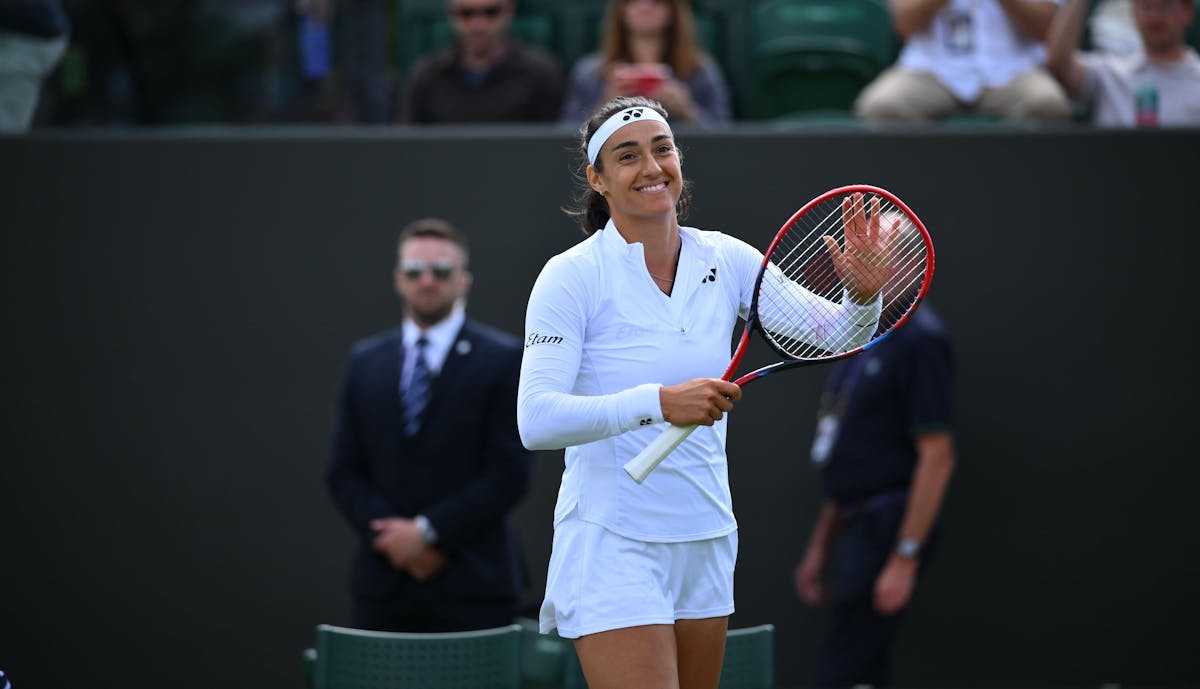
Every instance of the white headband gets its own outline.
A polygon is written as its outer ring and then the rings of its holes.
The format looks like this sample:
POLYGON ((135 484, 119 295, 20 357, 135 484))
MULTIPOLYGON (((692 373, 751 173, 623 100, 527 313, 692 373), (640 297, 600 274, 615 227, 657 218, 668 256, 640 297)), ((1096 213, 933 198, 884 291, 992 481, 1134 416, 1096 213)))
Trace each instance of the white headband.
POLYGON ((594 164, 601 148, 608 139, 619 129, 629 124, 640 121, 657 121, 669 126, 664 117, 652 108, 643 106, 635 106, 620 111, 614 114, 601 125, 595 132, 589 142, 587 152, 589 164, 594 164))

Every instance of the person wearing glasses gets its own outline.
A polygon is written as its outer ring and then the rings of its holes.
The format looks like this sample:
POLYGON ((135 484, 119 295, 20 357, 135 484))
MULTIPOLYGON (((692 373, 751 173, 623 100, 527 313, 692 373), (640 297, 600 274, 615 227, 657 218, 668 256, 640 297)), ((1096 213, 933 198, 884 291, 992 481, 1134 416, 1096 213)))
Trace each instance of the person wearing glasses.
POLYGON ((403 304, 404 320, 399 326, 355 343, 341 381, 326 481, 334 502, 359 539, 352 564, 353 627, 382 631, 443 632, 489 628, 511 624, 528 580, 509 513, 527 492, 532 470, 532 454, 523 447, 516 426, 516 397, 522 348, 520 340, 468 317, 463 306, 471 284, 467 241, 452 224, 430 217, 410 223, 399 235, 395 288, 403 304))
POLYGON ((455 38, 454 44, 418 60, 411 69, 401 109, 401 121, 418 124, 512 122, 549 122, 557 119, 563 96, 563 78, 561 66, 554 56, 512 38, 509 30, 515 11, 515 0, 447 0, 446 9, 455 38))
POLYGON ((1052 24, 1046 42, 1048 66, 1072 98, 1089 109, 1093 124, 1102 127, 1184 127, 1200 125, 1200 56, 1186 41, 1188 28, 1195 19, 1194 0, 1133 0, 1132 16, 1142 47, 1128 56, 1078 51, 1089 3, 1084 0, 1069 0, 1052 24))

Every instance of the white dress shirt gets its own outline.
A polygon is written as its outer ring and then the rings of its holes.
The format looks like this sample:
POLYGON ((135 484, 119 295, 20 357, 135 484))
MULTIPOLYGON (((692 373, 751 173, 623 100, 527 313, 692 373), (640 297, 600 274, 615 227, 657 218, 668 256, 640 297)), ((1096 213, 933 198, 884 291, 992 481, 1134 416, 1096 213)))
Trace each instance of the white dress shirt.
POLYGON ((405 352, 401 374, 401 390, 407 390, 412 378, 413 368, 416 356, 416 342, 423 334, 428 343, 425 348, 425 356, 431 375, 436 376, 442 368, 450 350, 465 321, 465 310, 462 304, 458 304, 446 319, 424 331, 410 319, 406 318, 402 324, 402 339, 405 352))

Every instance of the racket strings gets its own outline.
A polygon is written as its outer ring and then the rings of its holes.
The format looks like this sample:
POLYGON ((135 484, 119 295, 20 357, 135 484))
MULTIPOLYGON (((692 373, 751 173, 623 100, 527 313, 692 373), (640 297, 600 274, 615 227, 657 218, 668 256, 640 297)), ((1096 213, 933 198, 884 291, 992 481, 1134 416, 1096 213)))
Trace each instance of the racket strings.
MULTIPOLYGON (((761 283, 758 298, 758 317, 764 333, 782 352, 799 359, 818 359, 847 352, 886 332, 912 308, 928 270, 926 245, 923 236, 903 210, 885 198, 879 198, 880 234, 883 239, 881 251, 859 251, 860 240, 851 241, 843 228, 843 195, 827 199, 798 217, 777 239, 770 252, 768 268, 761 283), (824 239, 827 235, 835 240, 839 248, 864 271, 877 271, 876 279, 883 277, 881 314, 877 326, 874 318, 866 323, 854 322, 855 310, 844 308, 846 286, 824 239)), ((875 208, 865 198, 861 200, 869 219, 875 208)))

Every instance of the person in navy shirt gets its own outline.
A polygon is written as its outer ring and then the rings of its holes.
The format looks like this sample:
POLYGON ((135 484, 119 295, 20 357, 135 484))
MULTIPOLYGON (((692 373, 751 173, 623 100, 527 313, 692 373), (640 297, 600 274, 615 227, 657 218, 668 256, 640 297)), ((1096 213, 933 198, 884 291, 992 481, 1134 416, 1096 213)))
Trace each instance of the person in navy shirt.
POLYGON ((955 366, 951 343, 936 312, 926 303, 913 313, 909 321, 876 346, 835 365, 826 381, 811 455, 822 477, 826 495, 804 554, 794 573, 797 595, 808 605, 830 604, 832 614, 813 682, 816 687, 885 686, 888 680, 891 648, 904 610, 910 602, 918 573, 932 552, 936 522, 956 459, 952 431, 952 409, 955 366))

